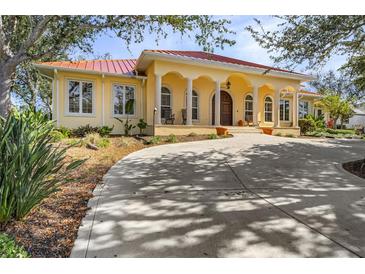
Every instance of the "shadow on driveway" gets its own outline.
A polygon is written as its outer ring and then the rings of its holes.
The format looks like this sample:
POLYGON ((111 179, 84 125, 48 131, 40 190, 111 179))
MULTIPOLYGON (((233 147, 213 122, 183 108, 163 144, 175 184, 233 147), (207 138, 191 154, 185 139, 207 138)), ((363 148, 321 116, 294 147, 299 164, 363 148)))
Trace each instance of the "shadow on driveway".
MULTIPOLYGON (((346 141, 315 142, 259 135, 255 141, 247 141, 248 135, 229 139, 180 145, 178 144, 147 149, 130 155, 116 164, 105 177, 105 185, 99 197, 96 213, 89 211, 89 223, 81 227, 73 252, 72 257, 300 257, 348 257, 365 255, 365 234, 363 230, 365 222, 365 181, 349 174, 339 167, 340 163, 360 157, 363 152, 363 143, 346 141), (249 192, 246 186, 266 199, 261 199, 249 192), (305 225, 290 216, 300 219, 305 225)), ((94 197, 94 210, 98 197, 94 197)))

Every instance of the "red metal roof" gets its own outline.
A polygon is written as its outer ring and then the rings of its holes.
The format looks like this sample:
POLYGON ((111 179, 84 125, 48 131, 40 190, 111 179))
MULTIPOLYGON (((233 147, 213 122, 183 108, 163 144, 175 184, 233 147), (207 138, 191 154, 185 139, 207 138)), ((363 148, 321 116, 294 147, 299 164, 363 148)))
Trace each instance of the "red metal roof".
POLYGON ((85 60, 79 61, 66 61, 48 62, 44 62, 38 63, 41 65, 70 69, 93 71, 104 73, 112 73, 119 74, 134 75, 134 70, 136 62, 136 59, 124 59, 122 60, 93 60, 89 61, 85 60))
POLYGON ((214 61, 218 62, 234 64, 253 67, 258 68, 269 70, 273 70, 282 72, 293 73, 301 75, 303 75, 303 74, 291 71, 273 67, 250 62, 224 56, 206 52, 200 51, 187 51, 167 50, 145 50, 145 52, 152 52, 165 54, 177 56, 194 58, 199 59, 214 61))
MULTIPOLYGON (((131 75, 135 75, 134 68, 135 70, 137 59, 120 59, 118 60, 98 60, 66 61, 47 62, 43 62, 39 63, 41 65, 60 68, 81 70, 94 71, 104 73, 110 73, 131 75)), ((212 61, 240 65, 257 68, 268 70, 272 70, 281 72, 292 73, 300 75, 304 75, 303 74, 291 71, 273 67, 245 61, 215 54, 201 51, 188 51, 166 50, 146 50, 143 52, 148 52, 164 54, 168 55, 212 61)))

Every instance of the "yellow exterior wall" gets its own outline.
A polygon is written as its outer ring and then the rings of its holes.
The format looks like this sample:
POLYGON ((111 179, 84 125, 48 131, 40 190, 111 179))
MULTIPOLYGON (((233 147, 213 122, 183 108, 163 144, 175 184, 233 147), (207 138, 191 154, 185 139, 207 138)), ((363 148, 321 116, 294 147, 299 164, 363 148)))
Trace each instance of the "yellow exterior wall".
MULTIPOLYGON (((136 86, 136 102, 135 115, 129 117, 135 125, 141 117, 145 119, 150 127, 152 126, 155 103, 155 74, 162 75, 162 86, 168 87, 172 93, 172 107, 176 119, 174 124, 182 124, 182 115, 181 110, 186 107, 185 97, 187 82, 187 77, 193 79, 193 88, 198 94, 198 120, 193 120, 193 124, 204 126, 212 124, 212 99, 215 92, 215 81, 220 81, 222 89, 231 95, 233 103, 233 125, 237 125, 239 120, 244 120, 244 99, 247 94, 253 94, 254 89, 258 89, 258 119, 260 127, 273 127, 274 123, 264 122, 264 96, 271 96, 273 100, 273 109, 275 109, 275 90, 289 88, 298 91, 300 80, 295 80, 273 77, 266 75, 245 74, 221 69, 202 67, 194 65, 180 64, 162 61, 154 61, 145 72, 147 78, 143 87, 143 80, 134 78, 105 76, 93 74, 59 71, 54 78, 59 80, 54 82, 56 90, 58 83, 59 99, 54 108, 53 117, 57 117, 57 107, 59 107, 59 125, 74 128, 88 124, 95 126, 103 126, 103 109, 104 111, 104 125, 114 126, 114 133, 123 133, 122 125, 113 117, 112 100, 112 83, 131 84, 136 86), (94 85, 94 114, 89 116, 67 115, 66 111, 67 79, 92 81, 94 85), (102 105, 102 85, 104 81, 104 105, 102 105), (227 79, 231 85, 229 90, 226 86, 227 79)), ((280 124, 284 127, 291 127, 291 122, 280 124)), ((275 120, 275 111, 273 111, 273 120, 275 120)), ((132 132, 137 133, 138 127, 132 132)), ((293 106, 290 96, 291 106, 293 106)))
MULTIPOLYGON (((136 88, 135 93, 136 100, 135 115, 130 115, 129 118, 133 124, 138 123, 139 118, 143 118, 143 106, 144 102, 142 98, 142 81, 137 79, 122 77, 113 77, 105 76, 103 79, 101 75, 97 75, 69 72, 60 72, 55 76, 58 81, 59 101, 54 108, 53 117, 57 118, 57 107, 59 107, 59 125, 71 128, 77 128, 77 127, 89 124, 92 126, 103 126, 102 101, 103 103, 102 94, 102 84, 104 81, 104 124, 111 127, 114 125, 113 133, 123 133, 122 124, 113 117, 112 90, 112 85, 115 83, 135 85, 136 88), (93 100, 94 113, 90 115, 67 114, 67 106, 66 102, 67 94, 67 86, 68 80, 78 80, 93 81, 93 100)), ((138 132, 136 128, 133 132, 138 132)), ((55 81, 55 85, 57 85, 57 81, 55 81)), ((119 118, 123 119, 126 117, 121 117, 119 118)))

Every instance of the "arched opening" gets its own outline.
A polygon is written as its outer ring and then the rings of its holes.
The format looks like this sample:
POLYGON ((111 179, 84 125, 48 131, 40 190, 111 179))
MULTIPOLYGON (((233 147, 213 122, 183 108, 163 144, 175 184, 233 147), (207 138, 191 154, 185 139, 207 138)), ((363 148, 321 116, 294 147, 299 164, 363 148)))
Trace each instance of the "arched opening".
MULTIPOLYGON (((221 90, 220 93, 220 119, 221 125, 231 126, 233 123, 232 124, 233 118, 233 102, 231 96, 225 91, 221 90)), ((212 123, 214 126, 215 122, 215 94, 212 99, 212 123)))
MULTIPOLYGON (((199 120, 199 98, 198 93, 194 90, 192 90, 192 119, 195 120, 199 120)), ((187 93, 185 93, 185 108, 187 105, 187 93)))
POLYGON ((169 119, 171 116, 172 112, 172 108, 171 101, 172 103, 171 96, 171 90, 164 86, 161 89, 161 118, 164 119, 169 119))
POLYGON ((264 116, 265 122, 272 122, 273 120, 273 101, 271 97, 270 96, 266 96, 264 102, 265 102, 264 111, 264 116))
POLYGON ((244 121, 246 121, 248 123, 253 123, 253 98, 251 94, 247 95, 246 96, 244 99, 244 121))

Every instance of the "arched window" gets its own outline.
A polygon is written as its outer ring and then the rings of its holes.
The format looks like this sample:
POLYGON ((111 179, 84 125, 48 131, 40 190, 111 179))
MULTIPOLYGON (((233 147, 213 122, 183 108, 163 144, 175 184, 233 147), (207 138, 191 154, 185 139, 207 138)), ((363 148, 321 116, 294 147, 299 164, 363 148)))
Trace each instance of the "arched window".
POLYGON ((164 87, 162 87, 161 90, 161 118, 165 118, 166 119, 170 118, 172 110, 171 107, 171 92, 168 88, 164 87))
MULTIPOLYGON (((199 105, 198 94, 194 89, 192 92, 192 119, 194 120, 198 120, 198 111, 199 105)), ((187 107, 187 94, 186 92, 185 100, 185 104, 187 107)))
POLYGON ((264 114, 265 122, 272 122, 273 118, 272 120, 272 98, 268 96, 265 99, 265 109, 264 114))
POLYGON ((244 116, 244 120, 250 123, 253 122, 253 99, 252 95, 248 95, 245 97, 244 104, 245 108, 244 111, 245 115, 244 116))

